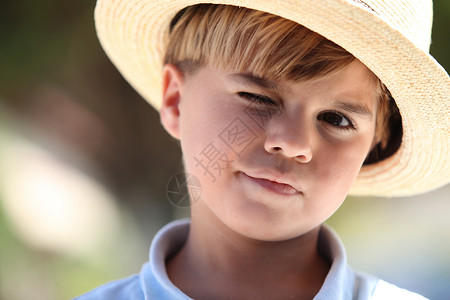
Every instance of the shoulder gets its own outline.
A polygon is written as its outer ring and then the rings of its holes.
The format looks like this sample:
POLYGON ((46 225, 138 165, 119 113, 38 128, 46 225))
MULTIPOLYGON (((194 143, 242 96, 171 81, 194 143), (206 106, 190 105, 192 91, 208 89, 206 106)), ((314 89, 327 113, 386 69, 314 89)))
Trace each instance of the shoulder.
POLYGON ((78 297, 74 298, 74 300, 85 300, 94 299, 98 300, 105 299, 111 300, 118 299, 128 299, 139 300, 144 299, 144 295, 142 289, 140 285, 140 279, 139 275, 134 275, 127 278, 122 279, 113 281, 100 286, 78 297))
POLYGON ((392 300, 396 299, 409 300, 426 300, 427 298, 415 293, 398 287, 383 280, 379 280, 376 286, 371 300, 392 300))
POLYGON ((382 300, 426 300, 428 299, 418 294, 399 287, 393 284, 387 282, 374 276, 367 274, 356 272, 354 273, 355 277, 353 295, 353 299, 359 299, 382 300))
POLYGON ((74 299, 75 300, 82 300, 101 299, 116 300, 129 299, 133 300, 156 299, 190 299, 179 290, 170 280, 167 274, 165 266, 165 262, 168 256, 177 251, 185 241, 189 230, 189 220, 177 220, 163 227, 156 235, 151 244, 149 261, 144 264, 139 274, 134 275, 126 278, 110 282, 100 286, 74 299))

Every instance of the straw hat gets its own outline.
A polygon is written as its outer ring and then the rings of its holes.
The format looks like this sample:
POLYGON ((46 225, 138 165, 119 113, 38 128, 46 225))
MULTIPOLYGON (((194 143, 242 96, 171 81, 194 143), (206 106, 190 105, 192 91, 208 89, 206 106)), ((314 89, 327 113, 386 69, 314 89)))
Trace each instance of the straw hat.
MULTIPOLYGON (((350 192, 355 195, 402 196, 421 193, 447 184, 450 180, 449 122, 450 116, 450 79, 444 69, 428 54, 431 34, 432 14, 432 0, 294 0, 286 1, 264 0, 224 0, 207 2, 211 3, 235 5, 268 12, 297 22, 320 34, 343 47, 370 68, 390 90, 402 115, 403 129, 403 139, 399 150, 392 156, 380 162, 363 167, 350 192)), ((161 103, 161 74, 163 57, 168 40, 169 25, 172 18, 184 7, 201 3, 193 0, 98 0, 95 12, 95 20, 98 37, 106 53, 128 82, 151 104, 158 110, 161 103)))

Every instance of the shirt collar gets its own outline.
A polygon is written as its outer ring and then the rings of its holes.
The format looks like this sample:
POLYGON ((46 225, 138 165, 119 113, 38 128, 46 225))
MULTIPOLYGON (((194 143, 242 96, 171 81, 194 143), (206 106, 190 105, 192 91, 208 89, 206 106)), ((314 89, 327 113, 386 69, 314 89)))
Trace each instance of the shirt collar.
MULTIPOLYGON (((157 297, 160 299, 192 299, 186 295, 171 282, 168 276, 165 264, 167 258, 176 253, 186 241, 189 232, 190 220, 185 219, 172 222, 163 227, 157 234, 153 240, 150 250, 149 264, 144 265, 142 272, 141 284, 147 299, 153 299, 157 297)), ((319 235, 319 240, 318 249, 331 264, 330 270, 319 293, 314 298, 315 300, 324 299, 333 299, 338 300, 351 299, 354 292, 355 284, 355 275, 352 270, 348 267, 344 246, 335 232, 328 225, 322 225, 319 235)))

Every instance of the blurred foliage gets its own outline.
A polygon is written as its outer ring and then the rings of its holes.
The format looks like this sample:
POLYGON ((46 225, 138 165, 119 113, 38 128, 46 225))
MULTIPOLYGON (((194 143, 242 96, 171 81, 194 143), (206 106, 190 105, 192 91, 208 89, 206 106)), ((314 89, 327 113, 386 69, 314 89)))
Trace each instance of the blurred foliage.
POLYGON ((85 65, 95 62, 101 52, 95 51, 97 46, 92 38, 95 34, 93 22, 93 11, 95 2, 87 0, 69 1, 62 1, 49 0, 45 1, 3 1, 0 16, 0 91, 14 91, 26 89, 38 80, 64 80, 68 72, 75 72, 85 65))
POLYGON ((123 275, 117 268, 118 264, 111 264, 110 261, 117 258, 106 252, 101 255, 89 259, 63 256, 33 248, 21 241, 16 235, 0 205, 0 299, 16 300, 25 299, 46 300, 69 299, 100 284, 123 275))
POLYGON ((450 68, 450 0, 434 0, 434 18, 432 39, 432 43, 430 51, 431 53, 442 66, 449 72, 450 68))

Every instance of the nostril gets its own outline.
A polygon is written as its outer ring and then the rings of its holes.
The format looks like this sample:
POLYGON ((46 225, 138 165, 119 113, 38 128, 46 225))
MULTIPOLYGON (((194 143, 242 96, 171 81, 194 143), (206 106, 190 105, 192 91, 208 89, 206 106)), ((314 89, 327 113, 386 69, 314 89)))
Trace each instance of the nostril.
POLYGON ((308 155, 300 155, 295 158, 298 162, 302 163, 306 163, 310 162, 312 157, 308 155))
POLYGON ((273 147, 273 150, 279 152, 277 151, 281 151, 281 147, 273 147))

